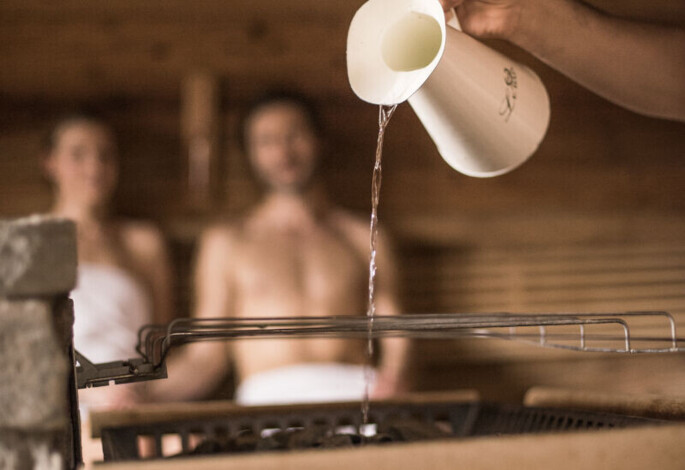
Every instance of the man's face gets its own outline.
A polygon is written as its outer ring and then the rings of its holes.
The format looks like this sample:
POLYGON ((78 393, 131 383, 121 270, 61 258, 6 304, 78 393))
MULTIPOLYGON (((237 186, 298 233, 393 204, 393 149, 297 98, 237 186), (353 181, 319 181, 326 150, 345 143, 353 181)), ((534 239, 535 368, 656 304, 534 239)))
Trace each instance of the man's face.
POLYGON ((297 104, 286 102, 274 102, 258 109, 248 121, 245 128, 245 137, 250 160, 258 176, 271 191, 300 192, 307 187, 314 173, 318 158, 319 142, 305 113, 297 104))

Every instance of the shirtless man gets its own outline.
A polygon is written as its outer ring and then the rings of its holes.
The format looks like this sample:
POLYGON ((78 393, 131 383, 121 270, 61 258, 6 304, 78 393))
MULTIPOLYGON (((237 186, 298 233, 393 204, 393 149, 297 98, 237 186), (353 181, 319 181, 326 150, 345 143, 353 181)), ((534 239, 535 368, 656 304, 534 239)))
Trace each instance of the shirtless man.
MULTIPOLYGON (((265 98, 252 107, 244 123, 244 146, 255 173, 266 190, 263 199, 246 217, 233 223, 218 225, 206 231, 201 242, 196 271, 197 317, 275 317, 365 315, 368 292, 369 227, 367 223, 334 206, 328 201, 321 185, 315 179, 321 143, 315 114, 307 102, 296 96, 278 95, 265 98)), ((200 343, 188 346, 184 353, 169 364, 169 380, 158 383, 165 399, 187 399, 204 395, 217 383, 232 357, 240 384, 235 398, 245 404, 361 399, 364 381, 365 341, 338 339, 241 340, 229 343, 200 343)), ((405 363, 406 343, 400 339, 384 340, 372 395, 376 397, 389 396, 402 388, 401 372, 405 363)), ((376 309, 378 315, 398 314, 394 290, 394 269, 385 239, 379 241, 376 309)))

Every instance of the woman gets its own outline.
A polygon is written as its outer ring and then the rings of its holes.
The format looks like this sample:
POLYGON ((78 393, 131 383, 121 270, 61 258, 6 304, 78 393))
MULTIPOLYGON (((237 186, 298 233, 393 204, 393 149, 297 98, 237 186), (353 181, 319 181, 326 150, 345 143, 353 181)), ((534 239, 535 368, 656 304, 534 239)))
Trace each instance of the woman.
MULTIPOLYGON (((44 161, 45 170, 54 187, 54 202, 52 214, 76 221, 79 269, 77 287, 72 293, 75 311, 74 340, 75 348, 88 359, 96 363, 127 359, 135 356, 138 327, 148 323, 170 321, 172 305, 170 265, 163 240, 159 232, 148 224, 123 220, 113 217, 109 206, 117 183, 118 167, 117 146, 111 129, 101 120, 93 115, 78 113, 61 118, 48 136, 44 161)), ((83 391, 80 397, 81 403, 87 407, 102 406, 126 406, 139 395, 129 386, 112 386, 83 391)))

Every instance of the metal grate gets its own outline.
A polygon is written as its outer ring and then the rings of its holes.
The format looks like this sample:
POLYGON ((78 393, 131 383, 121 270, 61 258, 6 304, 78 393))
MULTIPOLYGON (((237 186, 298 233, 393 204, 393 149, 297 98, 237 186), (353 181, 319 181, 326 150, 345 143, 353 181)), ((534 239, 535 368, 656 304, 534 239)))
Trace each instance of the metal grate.
MULTIPOLYGON (((246 431, 259 435, 269 431, 324 426, 333 429, 358 429, 361 424, 361 415, 357 404, 351 402, 350 406, 330 408, 326 405, 295 410, 291 407, 271 407, 261 412, 257 409, 252 413, 219 417, 210 419, 152 423, 131 426, 107 427, 102 428, 102 438, 105 461, 137 460, 141 458, 139 451, 139 441, 142 437, 153 443, 152 456, 163 457, 163 441, 166 436, 175 436, 180 443, 183 454, 190 452, 199 439, 233 436, 246 431)), ((434 404, 388 404, 378 403, 371 409, 369 417, 371 425, 393 419, 409 419, 438 425, 443 429, 448 429, 453 438, 492 435, 571 431, 622 427, 661 422, 657 420, 612 414, 482 403, 434 404)))
POLYGON ((482 435, 507 434, 536 433, 558 431, 587 430, 595 429, 625 427, 632 425, 652 421, 629 416, 594 412, 585 412, 543 408, 537 408, 501 405, 483 404, 480 408, 470 434, 474 436, 482 435))

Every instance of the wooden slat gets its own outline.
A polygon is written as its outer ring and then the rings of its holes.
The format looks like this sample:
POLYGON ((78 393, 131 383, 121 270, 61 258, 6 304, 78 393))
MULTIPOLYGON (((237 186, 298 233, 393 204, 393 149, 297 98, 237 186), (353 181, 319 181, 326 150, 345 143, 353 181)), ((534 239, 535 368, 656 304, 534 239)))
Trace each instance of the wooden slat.
MULTIPOLYGON (((239 94, 262 87, 271 79, 300 83, 315 93, 351 94, 345 78, 344 55, 347 26, 355 11, 363 2, 271 1, 257 5, 247 2, 204 2, 191 8, 182 1, 118 2, 98 5, 83 0, 60 2, 60 8, 38 1, 21 2, 5 1, 0 6, 0 47, 4 68, 0 80, 0 90, 24 96, 77 96, 83 98, 109 93, 172 98, 187 68, 207 67, 232 78, 233 85, 239 94)), ((599 2, 602 6, 625 16, 685 23, 684 7, 677 1, 636 2, 599 2)), ((511 52, 512 47, 493 42, 492 46, 511 52)), ((529 55, 518 53, 515 58, 530 63, 529 55)), ((554 75, 545 74, 545 82, 554 81, 554 75)), ((562 89, 569 82, 562 80, 562 89)))
MULTIPOLYGON (((448 215, 437 208, 421 214, 408 211, 401 217, 386 216, 386 223, 391 223, 394 230, 411 239, 438 247, 456 247, 462 250, 484 248, 491 250, 498 248, 500 253, 505 249, 517 248, 583 245, 622 243, 671 243, 682 238, 685 228, 685 221, 678 211, 672 212, 661 206, 653 206, 651 211, 618 209, 607 211, 598 209, 577 211, 571 205, 562 210, 544 210, 528 211, 525 206, 512 211, 504 211, 495 206, 485 210, 468 210, 461 208, 462 212, 448 215)), ((441 185, 436 188, 431 183, 431 191, 442 191, 446 201, 456 205, 460 199, 451 196, 451 192, 441 185)), ((479 196, 466 199, 478 207, 479 196)), ((490 200, 505 203, 498 195, 492 195, 490 200)), ((517 190, 512 187, 509 196, 513 198, 517 190)), ((390 182, 384 181, 384 191, 390 182)), ((469 189, 477 192, 477 188, 462 188, 469 189)), ((575 173, 569 169, 567 175, 575 173)), ((661 190, 668 192, 662 185, 661 190)))
MULTIPOLYGON (((101 437, 102 428, 136 425, 144 425, 215 418, 219 416, 238 419, 247 416, 268 416, 279 413, 305 413, 318 410, 332 411, 337 410, 357 410, 360 405, 356 402, 339 402, 308 404, 286 405, 241 406, 232 401, 214 401, 210 402, 180 403, 160 403, 140 405, 131 409, 115 409, 94 411, 90 412, 92 437, 101 437)), ((454 390, 449 392, 417 393, 411 393, 383 400, 376 400, 375 403, 392 404, 460 403, 478 401, 478 393, 472 390, 454 390)))
MULTIPOLYGON (((385 470, 408 470, 418 468, 454 468, 457 461, 460 467, 482 470, 511 469, 544 470, 551 468, 560 470, 620 468, 624 470, 642 470, 646 468, 658 468, 664 470, 680 470, 685 456, 685 449, 681 444, 685 436, 685 424, 664 426, 649 426, 609 431, 603 430, 566 433, 553 433, 516 436, 496 436, 435 442, 419 442, 401 445, 368 446, 352 449, 312 450, 257 454, 253 455, 196 457, 191 461, 194 470, 295 470, 303 468, 315 468, 323 470, 338 470, 342 468, 385 470)), ((179 470, 189 467, 186 459, 169 459, 162 461, 120 462, 106 464, 101 467, 113 470, 179 470)))
POLYGON ((636 416, 641 416, 659 419, 685 420, 685 396, 674 396, 650 394, 632 395, 610 394, 569 389, 559 389, 543 387, 534 387, 525 394, 524 405, 529 406, 587 410, 636 416))
MULTIPOLYGON (((634 286, 656 286, 664 284, 677 284, 685 288, 685 267, 684 269, 664 270, 659 269, 624 272, 607 271, 598 273, 560 274, 552 272, 546 277, 537 277, 527 280, 524 288, 531 295, 537 294, 542 295, 547 291, 554 290, 561 292, 600 289, 605 286, 625 287, 634 286)), ((426 285, 427 289, 435 294, 440 292, 457 294, 480 293, 486 293, 500 290, 511 286, 511 279, 504 274, 489 276, 470 276, 465 274, 457 279, 451 278, 441 278, 436 275, 425 283, 435 282, 435 285, 426 285)))
POLYGON ((527 300, 532 303, 539 301, 546 303, 606 301, 615 300, 626 302, 632 300, 653 299, 658 301, 660 299, 685 298, 685 279, 668 283, 626 286, 609 285, 605 286, 582 287, 578 289, 556 288, 530 290, 526 288, 518 289, 514 286, 504 286, 500 289, 476 290, 444 290, 438 293, 448 298, 464 299, 468 302, 488 302, 506 295, 506 290, 516 290, 527 300))

